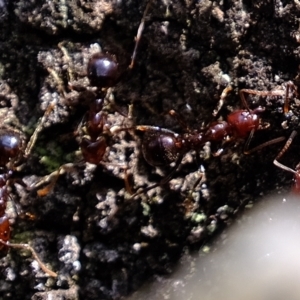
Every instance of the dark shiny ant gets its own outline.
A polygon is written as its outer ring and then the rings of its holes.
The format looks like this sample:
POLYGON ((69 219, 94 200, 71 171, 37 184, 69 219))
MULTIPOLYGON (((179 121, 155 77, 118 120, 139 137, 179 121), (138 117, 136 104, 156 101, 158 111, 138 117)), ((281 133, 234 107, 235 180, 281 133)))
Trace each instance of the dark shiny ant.
POLYGON ((18 162, 20 162, 21 158, 27 158, 35 142, 43 122, 49 113, 50 107, 44 115, 27 145, 26 148, 20 132, 7 128, 2 128, 0 131, 0 245, 1 243, 0 250, 3 251, 9 248, 17 248, 29 250, 37 261, 44 272, 53 277, 57 277, 57 274, 52 271, 48 268, 45 265, 39 258, 34 249, 29 244, 14 244, 9 242, 10 238, 10 233, 11 231, 8 217, 6 214, 6 208, 9 197, 8 187, 11 181, 15 169, 18 162))
POLYGON ((87 74, 91 85, 97 87, 95 98, 91 103, 85 118, 86 128, 86 135, 81 138, 80 146, 83 157, 86 162, 97 165, 101 162, 108 146, 108 138, 112 133, 107 124, 107 113, 103 110, 105 98, 107 93, 106 89, 114 86, 118 82, 120 75, 119 67, 115 57, 109 54, 96 53, 90 58, 87 69, 87 74))
MULTIPOLYGON (((89 60, 87 68, 87 76, 91 85, 97 88, 95 100, 90 105, 86 120, 86 130, 87 136, 82 137, 80 144, 82 154, 86 162, 98 165, 102 160, 106 150, 108 136, 116 132, 110 128, 108 128, 106 124, 107 114, 103 112, 104 100, 106 97, 107 89, 116 85, 122 75, 117 60, 113 55, 100 53, 95 53, 89 60)), ((146 7, 140 24, 137 32, 135 45, 130 64, 128 68, 130 70, 134 67, 138 46, 141 38, 149 8, 150 8, 152 1, 149 1, 146 7)))
MULTIPOLYGON (((284 112, 287 113, 288 109, 289 90, 295 87, 289 82, 285 92, 281 90, 267 91, 261 91, 245 89, 240 90, 239 93, 243 106, 247 109, 238 109, 227 115, 226 121, 218 121, 210 123, 206 128, 199 130, 191 131, 186 129, 186 133, 179 134, 167 129, 153 126, 141 125, 136 127, 137 130, 144 132, 142 143, 142 153, 147 163, 155 167, 159 167, 169 165, 173 163, 174 165, 170 172, 161 182, 136 193, 133 196, 150 190, 160 185, 166 184, 170 180, 182 161, 184 155, 191 150, 199 152, 207 142, 214 144, 226 143, 230 141, 234 142, 239 140, 243 140, 247 139, 244 149, 244 154, 249 154, 261 149, 269 145, 277 143, 285 138, 280 137, 249 150, 249 144, 255 132, 269 127, 269 124, 263 124, 260 115, 266 110, 262 107, 251 110, 246 101, 245 95, 249 94, 261 96, 281 96, 285 95, 285 99, 284 112)), ((187 128, 186 124, 175 111, 171 110, 169 114, 175 117, 183 127, 187 128)), ((232 88, 227 86, 222 93, 220 102, 223 102, 227 94, 232 88)), ((221 154, 223 150, 221 147, 215 154, 216 156, 221 154)), ((214 115, 218 114, 215 110, 214 115)))
MULTIPOLYGON (((128 130, 117 125, 108 125, 107 120, 108 114, 105 110, 105 104, 108 100, 111 93, 111 89, 118 83, 125 72, 120 69, 118 62, 115 56, 108 53, 96 52, 89 59, 87 66, 86 74, 92 88, 92 96, 87 99, 89 107, 79 127, 80 137, 79 144, 84 161, 91 164, 98 165, 103 163, 103 159, 111 137, 115 134, 121 131, 128 130)), ((70 168, 70 163, 62 166, 44 179, 39 182, 36 186, 43 185, 46 181, 50 181, 49 185, 42 189, 38 190, 38 196, 46 196, 53 188, 61 172, 70 168)), ((130 64, 126 71, 130 71, 134 66, 136 58, 138 46, 141 38, 145 23, 147 14, 152 2, 153 1, 149 1, 144 12, 143 16, 136 35, 135 44, 130 64)), ((57 84, 60 92, 67 100, 68 97, 62 82, 58 75, 50 66, 48 70, 57 84)), ((63 53, 66 61, 70 62, 71 60, 64 46, 60 42, 59 47, 63 53)), ((72 72, 69 71, 69 78, 72 78, 72 72)), ((121 166, 126 170, 127 166, 121 166)), ((69 85, 72 90, 72 83, 69 85)))

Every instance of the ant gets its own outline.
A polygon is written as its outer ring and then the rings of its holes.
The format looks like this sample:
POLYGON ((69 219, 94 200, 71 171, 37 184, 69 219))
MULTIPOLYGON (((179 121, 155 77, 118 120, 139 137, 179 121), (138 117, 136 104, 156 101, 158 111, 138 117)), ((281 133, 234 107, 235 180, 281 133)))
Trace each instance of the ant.
MULTIPOLYGON (((11 229, 10 228, 9 218, 6 213, 7 202, 10 196, 9 193, 9 185, 13 180, 12 176, 13 176, 15 170, 19 170, 17 166, 21 159, 28 157, 40 131, 43 123, 53 107, 49 106, 49 107, 40 121, 26 146, 22 134, 18 130, 10 128, 4 124, 0 130, 0 245, 1 243, 0 250, 3 251, 12 248, 26 249, 30 251, 39 264, 42 270, 52 277, 57 277, 57 274, 49 269, 45 265, 40 259, 34 249, 29 244, 15 244, 9 242, 11 229)), ((21 169, 21 165, 19 169, 21 169)))
MULTIPOLYGON (((124 129, 120 129, 118 127, 108 127, 106 123, 107 115, 103 110, 104 104, 104 100, 109 93, 107 89, 116 85, 122 75, 115 57, 107 53, 106 54, 100 53, 95 53, 89 60, 87 68, 87 76, 91 85, 97 88, 94 101, 91 102, 89 110, 87 113, 86 122, 86 130, 87 136, 82 137, 80 143, 81 151, 85 161, 96 165, 101 162, 108 146, 108 136, 124 129)), ((152 1, 149 1, 146 7, 137 32, 135 45, 128 70, 132 70, 134 66, 136 58, 138 46, 140 42, 146 19, 146 17, 152 1)))
MULTIPOLYGON (((247 140, 244 147, 244 154, 250 154, 265 147, 282 141, 285 138, 281 137, 267 142, 252 149, 248 150, 251 139, 256 131, 268 128, 270 124, 263 124, 260 116, 266 109, 260 106, 251 110, 247 104, 245 95, 249 94, 261 96, 285 96, 284 113, 287 114, 288 110, 289 93, 294 87, 293 83, 288 83, 285 92, 281 90, 265 91, 260 91, 248 89, 241 89, 239 93, 242 104, 245 108, 235 110, 227 115, 226 121, 219 121, 211 122, 206 128, 192 131, 185 124, 180 115, 173 110, 169 111, 170 115, 176 118, 179 123, 184 127, 186 132, 179 134, 167 129, 159 127, 144 125, 140 125, 135 128, 139 131, 144 132, 142 143, 142 153, 145 160, 150 166, 159 167, 172 164, 175 164, 168 175, 158 183, 151 186, 139 192, 135 193, 132 197, 144 192, 148 191, 160 185, 166 184, 172 177, 179 166, 185 154, 192 150, 198 152, 209 141, 211 144, 226 143, 230 141, 247 140)), ((219 103, 223 103, 226 95, 233 89, 229 86, 224 89, 221 95, 219 103)), ((222 153, 223 149, 221 147, 213 156, 218 156, 222 153)), ((221 106, 222 105, 218 105, 218 110, 213 111, 213 115, 216 116, 221 106)))
MULTIPOLYGON (((95 44, 91 46, 91 55, 87 62, 86 75, 90 84, 86 87, 80 86, 78 90, 87 92, 79 97, 77 94, 77 102, 80 97, 88 105, 88 109, 78 127, 79 137, 79 145, 84 161, 94 165, 105 164, 103 160, 111 138, 115 134, 122 131, 127 131, 130 129, 115 125, 108 124, 108 114, 105 109, 105 102, 114 105, 111 101, 111 89, 123 78, 127 71, 131 71, 134 67, 136 59, 138 47, 141 39, 145 24, 147 15, 153 1, 148 1, 138 28, 135 40, 135 44, 130 63, 125 71, 120 70, 119 64, 115 56, 108 53, 100 52, 99 47, 95 44)), ((63 54, 63 58, 68 64, 68 85, 71 91, 69 96, 64 87, 64 83, 54 69, 48 66, 47 70, 58 86, 58 90, 66 102, 71 104, 73 93, 78 87, 72 84, 73 78, 72 69, 70 71, 71 59, 66 49, 61 42, 58 46, 63 54)), ((42 180, 36 186, 36 187, 45 183, 46 181, 50 181, 49 185, 42 189, 38 190, 38 196, 45 196, 53 189, 60 174, 69 169, 71 164, 65 164, 42 180)), ((121 166, 125 171, 125 183, 126 181, 126 172, 127 166, 121 166)), ((124 114, 117 109, 117 112, 124 116, 124 114)))

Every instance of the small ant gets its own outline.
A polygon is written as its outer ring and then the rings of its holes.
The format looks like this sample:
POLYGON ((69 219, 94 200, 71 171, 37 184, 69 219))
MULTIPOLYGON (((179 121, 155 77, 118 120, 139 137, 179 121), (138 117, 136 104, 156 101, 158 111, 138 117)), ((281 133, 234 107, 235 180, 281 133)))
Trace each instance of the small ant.
POLYGON ((57 277, 57 274, 49 269, 45 265, 39 258, 37 254, 33 248, 27 244, 17 244, 9 243, 10 237, 10 226, 8 217, 6 214, 6 208, 9 197, 8 187, 11 181, 12 175, 17 168, 16 165, 20 162, 21 158, 27 158, 36 140, 37 136, 41 129, 43 122, 50 112, 51 106, 50 106, 41 119, 26 147, 21 132, 8 128, 4 127, 0 129, 0 245, 1 243, 0 250, 2 251, 8 248, 18 248, 30 250, 32 254, 37 261, 44 272, 53 277, 57 277))
MULTIPOLYGON (((243 140, 247 139, 244 148, 244 154, 250 154, 266 146, 277 143, 283 140, 283 137, 278 138, 267 142, 252 149, 248 150, 251 139, 256 131, 268 128, 270 124, 263 124, 260 115, 266 110, 262 106, 251 110, 246 101, 245 94, 251 94, 261 96, 283 96, 284 92, 280 90, 270 91, 261 91, 246 89, 241 89, 239 93, 242 103, 245 109, 238 109, 228 114, 226 121, 218 121, 210 123, 205 129, 190 131, 181 118, 173 109, 168 113, 177 119, 181 125, 186 128, 186 132, 182 134, 178 134, 168 129, 153 126, 143 125, 136 126, 136 130, 144 132, 142 143, 142 153, 147 163, 155 167, 159 167, 175 163, 169 174, 159 183, 153 185, 133 195, 134 196, 143 192, 148 191, 160 185, 166 184, 170 180, 182 161, 184 155, 191 150, 198 152, 207 142, 214 144, 225 142, 243 140)), ((288 109, 288 99, 289 91, 293 85, 288 84, 285 94, 285 101, 284 112, 287 113, 288 109)), ((225 96, 233 89, 229 86, 222 91, 220 102, 223 103, 225 96)), ((221 154, 224 149, 219 149, 213 156, 217 156, 221 154)), ((213 115, 216 116, 221 106, 220 104, 217 111, 214 111, 213 115)))

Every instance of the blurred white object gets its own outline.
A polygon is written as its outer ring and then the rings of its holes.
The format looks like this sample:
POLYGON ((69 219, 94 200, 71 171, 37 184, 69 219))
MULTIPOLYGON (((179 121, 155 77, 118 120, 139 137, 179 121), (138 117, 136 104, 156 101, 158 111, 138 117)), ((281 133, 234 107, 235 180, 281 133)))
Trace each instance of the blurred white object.
POLYGON ((250 211, 242 213, 242 217, 234 222, 233 226, 226 230, 213 245, 209 254, 199 253, 193 256, 186 256, 180 261, 180 265, 169 278, 159 277, 152 283, 146 285, 128 299, 133 300, 151 299, 164 300, 201 300, 265 300, 300 299, 300 197, 288 195, 286 197, 280 196, 270 197, 257 204, 250 211))

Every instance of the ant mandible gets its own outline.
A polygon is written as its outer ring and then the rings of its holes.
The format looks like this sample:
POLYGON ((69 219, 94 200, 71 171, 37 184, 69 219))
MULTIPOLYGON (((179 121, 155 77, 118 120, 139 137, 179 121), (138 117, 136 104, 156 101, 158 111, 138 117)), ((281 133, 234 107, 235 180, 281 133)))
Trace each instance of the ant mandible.
MULTIPOLYGON (((245 95, 249 94, 261 96, 285 96, 284 114, 288 112, 288 106, 289 92, 294 86, 289 82, 285 92, 281 90, 267 91, 260 91, 248 89, 241 89, 239 93, 242 103, 245 109, 238 109, 227 115, 226 121, 217 121, 211 123, 204 129, 193 131, 188 130, 183 119, 172 109, 169 113, 170 115, 176 117, 180 124, 186 128, 186 132, 182 134, 178 134, 170 130, 159 127, 144 125, 136 126, 136 130, 144 132, 142 143, 142 153, 144 158, 147 163, 155 167, 159 167, 175 163, 169 174, 158 183, 141 191, 142 192, 148 191, 160 185, 166 184, 170 180, 180 164, 184 155, 188 152, 192 150, 199 152, 205 143, 209 142, 213 144, 231 141, 247 140, 244 147, 244 153, 249 154, 269 145, 277 143, 283 140, 283 136, 249 150, 249 144, 255 132, 267 128, 270 124, 263 124, 260 115, 266 110, 262 106, 251 110, 247 104, 245 95)), ((233 89, 229 86, 222 91, 220 102, 223 103, 226 95, 233 89)), ((220 148, 214 155, 220 155, 224 149, 220 148)), ((218 111, 214 111, 213 115, 217 115, 218 111)), ((137 192, 134 196, 141 193, 137 192)))

